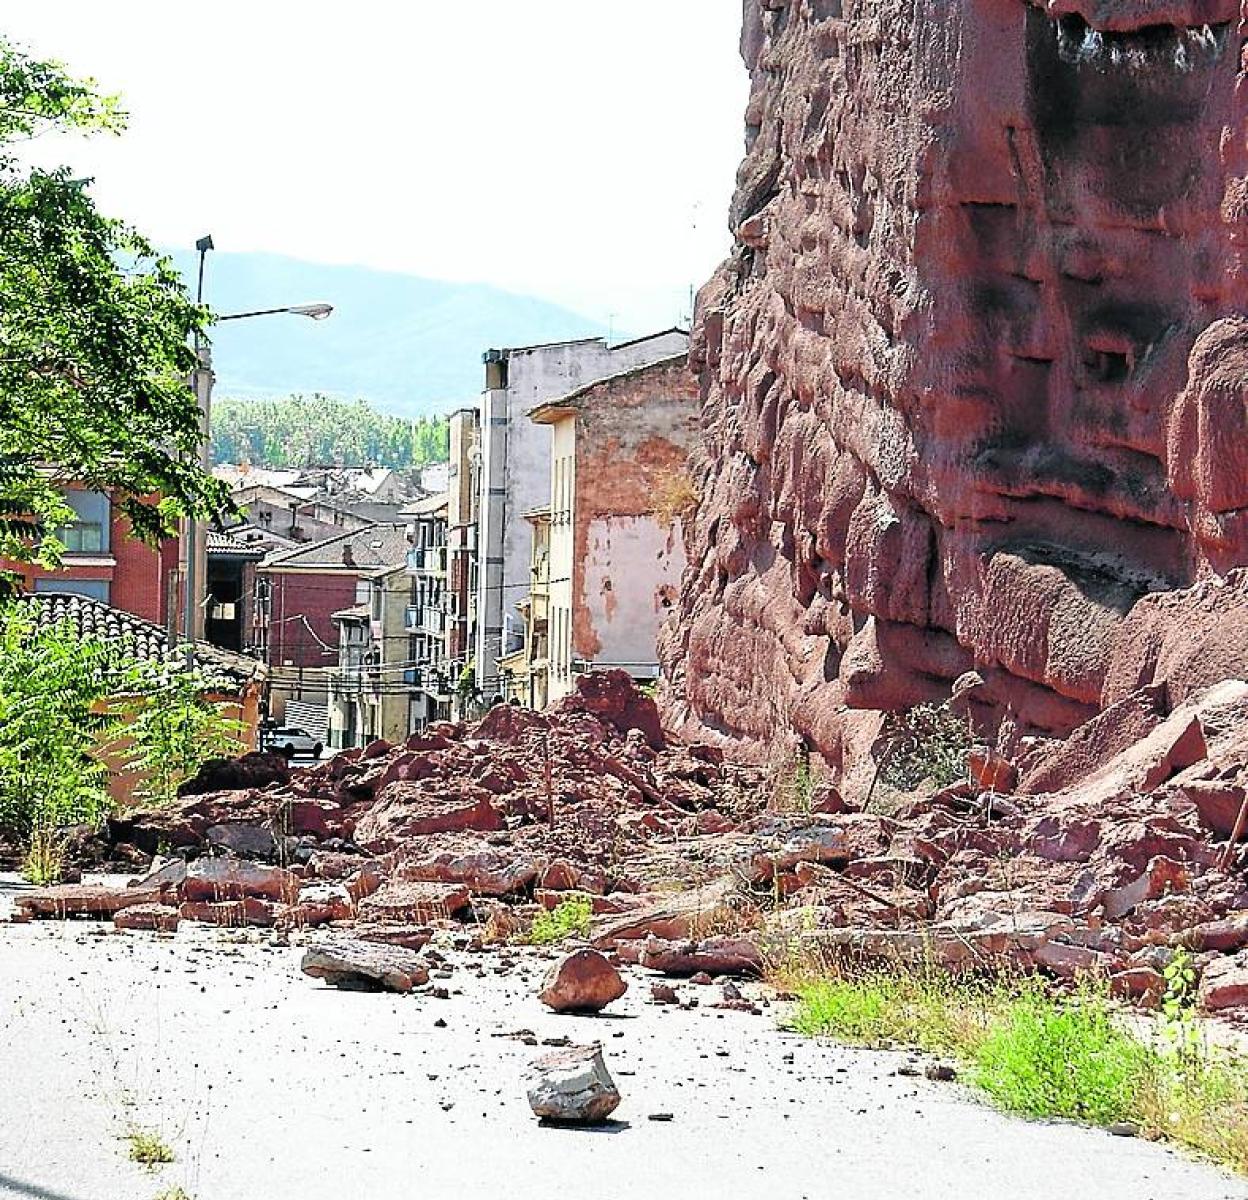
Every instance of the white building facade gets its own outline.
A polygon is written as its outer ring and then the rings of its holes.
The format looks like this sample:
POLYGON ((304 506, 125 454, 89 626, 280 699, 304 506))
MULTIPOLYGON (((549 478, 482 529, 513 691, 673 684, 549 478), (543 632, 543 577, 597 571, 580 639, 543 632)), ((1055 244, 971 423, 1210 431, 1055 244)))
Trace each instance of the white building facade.
POLYGON ((481 455, 475 657, 477 689, 485 699, 501 691, 497 659, 522 647, 526 618, 517 605, 529 595, 532 527, 524 514, 549 505, 552 457, 550 428, 529 421, 530 412, 543 403, 575 391, 598 380, 688 351, 688 333, 673 328, 612 347, 602 338, 490 351, 483 356, 486 378, 480 406, 480 449, 481 455))

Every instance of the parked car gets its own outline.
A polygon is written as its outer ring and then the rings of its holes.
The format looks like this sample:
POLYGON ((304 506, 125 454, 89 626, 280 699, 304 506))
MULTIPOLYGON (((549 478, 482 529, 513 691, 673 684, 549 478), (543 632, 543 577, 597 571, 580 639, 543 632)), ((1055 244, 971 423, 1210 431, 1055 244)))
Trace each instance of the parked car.
POLYGON ((288 758, 301 754, 319 758, 323 749, 323 743, 304 730, 297 727, 286 726, 273 729, 268 732, 265 739, 267 748, 288 758))

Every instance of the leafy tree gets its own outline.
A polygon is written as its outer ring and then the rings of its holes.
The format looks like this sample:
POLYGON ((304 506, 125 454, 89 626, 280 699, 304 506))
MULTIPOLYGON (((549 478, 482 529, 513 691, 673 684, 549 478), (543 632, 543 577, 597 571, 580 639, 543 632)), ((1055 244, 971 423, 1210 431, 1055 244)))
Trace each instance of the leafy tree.
POLYGON ((189 341, 206 326, 207 312, 190 301, 175 270, 134 230, 99 213, 85 183, 65 168, 48 171, 24 168, 15 153, 17 143, 51 130, 121 132, 125 117, 114 99, 98 96, 92 82, 71 79, 57 63, 35 60, 0 37, 0 555, 16 561, 55 565, 64 548, 50 532, 73 518, 58 486, 68 481, 113 493, 138 535, 151 539, 170 532, 179 514, 211 515, 225 503, 225 489, 198 466, 200 430, 197 406, 187 382, 197 362, 189 341))
POLYGON ((101 820, 109 805, 106 768, 92 753, 116 730, 119 717, 102 711, 106 698, 133 686, 137 677, 123 650, 102 641, 80 637, 70 622, 40 627, 29 603, 11 602, 0 608, 0 830, 24 840, 76 823, 94 823, 101 820))
POLYGON ((238 754, 244 749, 237 735, 243 730, 242 723, 229 717, 204 694, 208 689, 200 674, 171 663, 149 677, 150 682, 131 710, 125 733, 132 742, 125 769, 140 776, 142 782, 135 794, 158 805, 170 804, 176 799, 178 786, 197 771, 207 759, 238 754))
POLYGON ((222 399, 214 403, 212 448, 215 461, 253 464, 266 467, 359 466, 373 465, 395 468, 416 468, 447 460, 449 453, 449 425, 444 417, 423 417, 413 421, 380 412, 362 400, 346 401, 316 393, 273 400, 222 399))

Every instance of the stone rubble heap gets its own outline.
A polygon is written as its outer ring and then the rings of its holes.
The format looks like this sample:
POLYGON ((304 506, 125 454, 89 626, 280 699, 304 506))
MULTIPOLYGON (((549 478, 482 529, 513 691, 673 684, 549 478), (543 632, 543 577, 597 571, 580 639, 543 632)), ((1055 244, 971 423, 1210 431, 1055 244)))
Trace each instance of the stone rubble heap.
POLYGON ((1202 974, 1200 1000, 1208 1010, 1248 1015, 1248 892, 1239 855, 1248 797, 1248 683, 1229 681, 1205 689, 1169 712, 1148 690, 1134 694, 1026 762, 1004 763, 989 753, 972 754, 968 783, 912 798, 887 815, 854 809, 826 784, 779 812, 761 773, 725 764, 716 752, 665 739, 653 704, 620 675, 585 679, 577 693, 545 715, 499 706, 474 726, 438 726, 398 747, 380 743, 266 785, 186 797, 171 809, 130 813, 112 824, 113 853, 173 850, 127 888, 78 884, 20 894, 17 919, 82 915, 111 919, 118 927, 171 932, 181 920, 317 931, 304 968, 337 983, 365 980, 405 990, 428 982, 433 930, 451 929, 462 946, 500 945, 525 934, 535 915, 576 893, 593 912, 589 940, 608 960, 586 951, 547 984, 553 1005, 594 1008, 615 992, 613 965, 624 963, 694 980, 762 973, 769 960, 807 951, 973 970, 1007 964, 1067 979, 1094 971, 1123 996, 1155 1005, 1165 989, 1164 968, 1181 948, 1202 974))

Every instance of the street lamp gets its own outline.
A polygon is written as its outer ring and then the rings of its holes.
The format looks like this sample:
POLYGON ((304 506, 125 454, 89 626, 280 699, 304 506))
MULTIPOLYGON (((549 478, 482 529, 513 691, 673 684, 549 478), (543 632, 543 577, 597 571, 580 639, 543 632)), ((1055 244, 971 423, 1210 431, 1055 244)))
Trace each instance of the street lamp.
MULTIPOLYGON (((206 583, 207 563, 205 530, 200 522, 191 517, 186 520, 186 585, 184 601, 184 629, 187 640, 187 666, 194 667, 194 645, 203 636, 203 615, 198 593, 206 583)), ((211 444, 209 438, 212 388, 214 379, 210 347, 202 341, 197 332, 194 346, 197 358, 193 386, 198 404, 201 425, 200 466, 206 472, 211 471, 211 444)), ((217 323, 278 314, 292 314, 319 321, 331 315, 333 306, 323 301, 222 315, 216 318, 217 323)), ((211 235, 206 235, 195 242, 199 257, 197 287, 197 303, 203 303, 205 256, 215 248, 211 235)))
POLYGON ((235 320, 253 317, 286 313, 304 316, 318 321, 327 318, 333 311, 333 305, 323 302, 287 306, 223 315, 216 318, 218 323, 230 320, 235 320))

